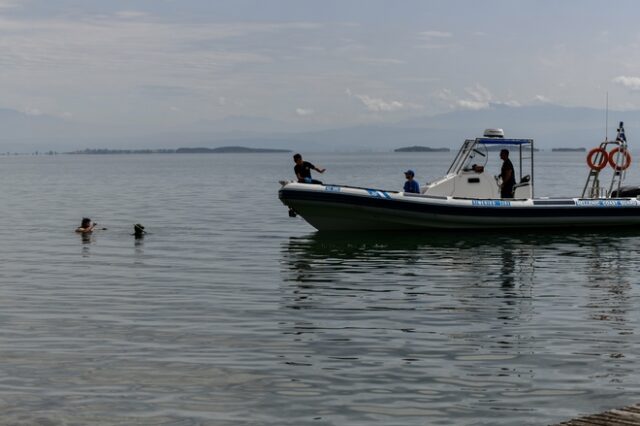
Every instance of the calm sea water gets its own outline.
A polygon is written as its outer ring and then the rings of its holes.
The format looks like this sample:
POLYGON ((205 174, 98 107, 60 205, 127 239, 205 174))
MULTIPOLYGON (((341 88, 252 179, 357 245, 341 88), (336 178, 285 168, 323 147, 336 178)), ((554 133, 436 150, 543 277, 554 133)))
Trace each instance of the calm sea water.
MULTIPOLYGON (((278 180, 293 175, 290 155, 171 155, 0 157, 2 191, 0 239, 0 424, 244 425, 542 425, 639 401, 640 326, 640 232, 522 233, 357 234, 321 235, 299 218, 291 219, 277 198, 278 180), (84 215, 96 220, 102 229, 86 240, 73 232, 84 215), (143 223, 150 234, 138 242, 130 235, 136 222, 143 223)), ((453 154, 388 154, 307 154, 306 159, 328 169, 323 181, 399 190, 406 168, 414 168, 421 183, 443 174, 453 154)), ((587 174, 583 153, 538 153, 535 190, 539 196, 579 195, 587 174)), ((640 183, 635 163, 628 182, 640 183)))

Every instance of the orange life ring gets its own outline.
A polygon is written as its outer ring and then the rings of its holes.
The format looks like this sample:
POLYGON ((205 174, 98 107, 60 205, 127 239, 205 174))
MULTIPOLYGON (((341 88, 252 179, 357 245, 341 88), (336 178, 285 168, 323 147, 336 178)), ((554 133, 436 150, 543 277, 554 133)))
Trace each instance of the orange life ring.
POLYGON ((609 155, 604 148, 594 148, 588 153, 587 158, 587 163, 591 170, 601 170, 606 167, 607 164, 610 160, 609 155), (601 154, 599 163, 595 164, 593 161, 599 152, 601 154))
POLYGON ((630 166, 631 162, 631 156, 628 150, 620 147, 615 147, 609 154, 609 163, 612 168, 617 171, 621 171, 626 170, 630 166), (617 164, 615 158, 619 152, 624 155, 624 162, 619 165, 617 164))

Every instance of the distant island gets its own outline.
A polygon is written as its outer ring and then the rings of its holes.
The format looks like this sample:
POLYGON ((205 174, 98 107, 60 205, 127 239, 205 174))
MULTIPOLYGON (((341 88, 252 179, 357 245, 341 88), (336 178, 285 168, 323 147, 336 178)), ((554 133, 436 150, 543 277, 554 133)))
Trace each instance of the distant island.
MULTIPOLYGON (((486 147, 488 152, 498 152, 504 149, 508 150, 511 152, 516 152, 518 151, 518 147, 513 145, 487 145, 486 147)), ((539 148, 534 148, 533 151, 535 152, 539 152, 539 148)), ((529 149, 528 147, 527 150, 529 149)))
POLYGON ((288 153, 292 152, 291 150, 277 149, 252 148, 237 146, 225 146, 227 147, 211 148, 189 148, 167 149, 141 149, 137 150, 119 149, 89 149, 79 150, 66 153, 75 155, 80 154, 88 155, 119 154, 176 154, 211 153, 288 153))
POLYGON ((247 147, 235 146, 224 146, 226 147, 212 148, 180 148, 175 151, 179 154, 187 153, 191 154, 192 153, 288 153, 292 152, 291 150, 277 149, 249 148, 247 147))
POLYGON ((89 149, 79 150, 70 152, 66 152, 63 154, 80 155, 103 155, 107 154, 111 155, 116 154, 172 154, 176 151, 172 149, 141 149, 137 150, 121 149, 102 149, 89 149))
POLYGON ((423 146, 412 146, 410 147, 404 147, 395 149, 394 152, 448 152, 451 150, 448 148, 434 148, 423 146))
POLYGON ((564 147, 566 148, 552 148, 551 152, 586 152, 586 148, 583 147, 579 148, 568 148, 564 147))

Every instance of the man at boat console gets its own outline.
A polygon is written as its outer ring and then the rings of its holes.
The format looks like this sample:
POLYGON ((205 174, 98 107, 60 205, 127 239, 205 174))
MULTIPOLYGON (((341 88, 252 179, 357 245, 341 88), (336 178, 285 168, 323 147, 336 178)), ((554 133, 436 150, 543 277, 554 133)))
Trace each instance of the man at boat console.
POLYGON ((297 179, 299 183, 305 183, 322 184, 322 182, 311 178, 311 173, 312 169, 320 173, 324 173, 326 169, 322 168, 318 168, 311 163, 303 160, 301 154, 297 153, 292 157, 295 163, 294 170, 297 179))
POLYGON ((500 158, 504 161, 501 170, 501 174, 498 176, 502 179, 501 190, 501 198, 513 198, 513 190, 515 183, 515 177, 514 168, 512 163, 509 158, 509 150, 505 149, 500 150, 500 158))

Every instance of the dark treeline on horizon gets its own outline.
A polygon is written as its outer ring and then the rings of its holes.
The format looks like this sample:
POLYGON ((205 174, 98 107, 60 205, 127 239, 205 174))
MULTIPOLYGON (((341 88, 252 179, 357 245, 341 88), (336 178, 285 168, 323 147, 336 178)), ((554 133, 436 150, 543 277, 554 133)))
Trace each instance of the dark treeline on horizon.
POLYGON ((209 148, 189 148, 167 149, 141 149, 137 150, 129 149, 87 149, 68 152, 67 154, 97 155, 106 154, 174 154, 207 153, 284 153, 293 152, 289 150, 277 149, 249 148, 237 146, 227 146, 229 147, 209 148))
POLYGON ((145 149, 135 150, 125 149, 127 150, 119 149, 85 149, 83 150, 79 150, 66 153, 69 154, 89 154, 93 155, 102 154, 148 154, 161 153, 161 154, 168 153, 166 154, 176 153, 176 149, 145 149))

